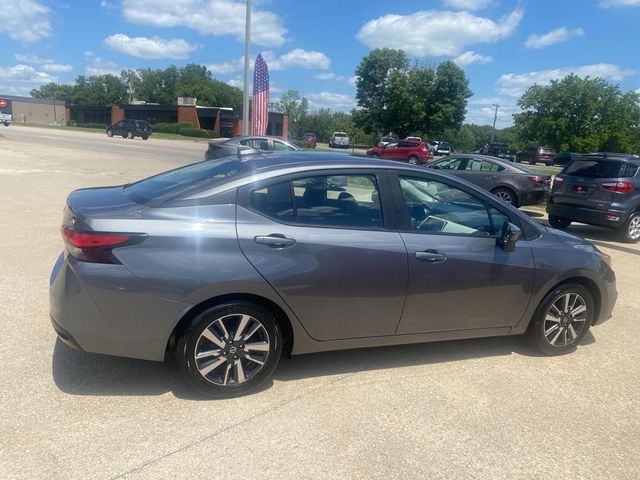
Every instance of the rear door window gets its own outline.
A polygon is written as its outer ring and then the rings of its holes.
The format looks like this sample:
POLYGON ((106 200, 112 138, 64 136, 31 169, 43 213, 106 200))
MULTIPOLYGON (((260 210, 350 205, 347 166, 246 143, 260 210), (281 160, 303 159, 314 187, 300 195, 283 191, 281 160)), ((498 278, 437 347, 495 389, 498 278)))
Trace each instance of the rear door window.
POLYGON ((568 176, 582 177, 587 178, 627 178, 634 177, 639 168, 635 165, 614 161, 592 160, 575 160, 566 167, 563 173, 568 176))
POLYGON ((453 158, 438 162, 432 165, 432 168, 436 169, 449 170, 459 170, 461 165, 465 160, 460 158, 453 158))

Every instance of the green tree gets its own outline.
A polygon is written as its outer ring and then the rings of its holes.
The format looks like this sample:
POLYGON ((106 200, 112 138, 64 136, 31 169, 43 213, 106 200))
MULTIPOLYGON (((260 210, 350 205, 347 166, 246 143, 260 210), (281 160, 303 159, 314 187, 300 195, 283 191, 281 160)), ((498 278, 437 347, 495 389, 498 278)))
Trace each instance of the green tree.
POLYGON ((303 97, 301 98, 298 91, 293 89, 289 89, 283 93, 277 107, 281 112, 289 115, 289 129, 296 138, 301 138, 305 131, 305 120, 309 112, 309 103, 307 99, 303 97))
POLYGON ((467 100, 473 94, 469 89, 469 83, 463 70, 451 61, 443 62, 436 67, 418 66, 410 67, 405 54, 400 50, 376 49, 365 57, 355 71, 358 77, 356 98, 361 109, 354 112, 354 122, 367 133, 394 131, 401 137, 422 132, 426 136, 440 135, 447 129, 458 129, 462 124, 466 111, 467 100))
POLYGON ((612 84, 601 78, 582 78, 572 74, 561 80, 552 81, 549 86, 534 85, 527 90, 517 102, 524 111, 514 116, 515 124, 518 140, 524 144, 547 145, 559 151, 608 151, 631 152, 638 151, 640 139, 640 95, 632 91, 623 93, 618 85, 612 84))

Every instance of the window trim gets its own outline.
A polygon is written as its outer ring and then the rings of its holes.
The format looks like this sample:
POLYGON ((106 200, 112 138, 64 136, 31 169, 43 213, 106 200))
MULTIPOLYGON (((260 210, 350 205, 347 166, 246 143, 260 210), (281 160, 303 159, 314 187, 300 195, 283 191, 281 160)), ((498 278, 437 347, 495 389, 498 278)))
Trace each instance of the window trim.
POLYGON ((239 187, 238 202, 239 206, 273 222, 288 226, 302 228, 320 228, 377 232, 386 231, 398 231, 394 203, 391 198, 392 194, 387 172, 373 168, 351 169, 341 169, 319 170, 300 172, 273 177, 239 187), (382 224, 379 228, 359 227, 348 227, 317 224, 306 224, 294 222, 285 222, 280 219, 270 217, 250 206, 250 193, 255 190, 267 187, 274 184, 289 182, 291 190, 292 199, 295 203, 292 181, 312 177, 335 176, 366 176, 364 175, 374 176, 377 183, 380 200, 382 219, 382 224))

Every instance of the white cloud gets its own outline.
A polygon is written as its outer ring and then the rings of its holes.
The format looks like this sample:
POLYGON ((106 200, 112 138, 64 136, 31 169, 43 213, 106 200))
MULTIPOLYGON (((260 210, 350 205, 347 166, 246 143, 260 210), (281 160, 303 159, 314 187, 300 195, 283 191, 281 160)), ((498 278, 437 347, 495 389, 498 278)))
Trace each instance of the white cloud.
POLYGON ((315 75, 316 79, 324 81, 333 80, 340 82, 346 83, 346 84, 351 86, 355 86, 357 81, 357 76, 345 77, 347 76, 337 75, 331 71, 327 73, 322 73, 315 75))
POLYGON ((460 55, 468 46, 481 43, 494 43, 511 35, 519 25, 525 11, 519 7, 510 13, 504 16, 497 22, 488 18, 480 17, 468 12, 432 11, 420 11, 410 15, 401 15, 389 14, 367 22, 357 34, 357 38, 364 44, 371 48, 380 48, 384 47, 402 49, 411 55, 422 56, 460 55))
MULTIPOLYGON (((331 61, 324 53, 316 51, 308 51, 301 49, 296 49, 278 56, 271 51, 264 51, 262 54, 267 64, 270 71, 277 71, 292 68, 317 69, 329 69, 331 61)), ((215 64, 209 64, 207 67, 213 75, 222 75, 234 73, 243 70, 244 64, 244 56, 237 59, 215 64)), ((255 58, 250 59, 250 68, 253 68, 255 58)))
POLYGON ((244 86, 243 79, 239 78, 235 78, 227 81, 227 84, 234 87, 241 88, 241 90, 244 86))
POLYGON ((32 64, 43 64, 54 63, 54 59, 44 59, 39 57, 35 55, 23 54, 15 54, 15 58, 20 62, 32 64))
POLYGON ((568 67, 523 73, 519 74, 512 73, 504 74, 498 79, 498 94, 517 97, 534 84, 543 85, 547 85, 553 80, 559 80, 572 73, 582 77, 599 77, 614 81, 621 81, 637 73, 633 70, 629 69, 625 69, 617 65, 609 64, 595 64, 576 67, 568 67))
POLYGON ((105 44, 110 48, 115 51, 139 58, 148 59, 186 59, 192 51, 198 50, 199 46, 191 44, 182 39, 175 38, 171 39, 164 39, 156 36, 152 37, 130 37, 124 34, 115 34, 105 38, 105 44))
POLYGON ((312 93, 304 96, 308 99, 311 110, 316 110, 322 108, 328 108, 335 111, 349 111, 355 107, 356 103, 354 98, 348 95, 341 94, 324 91, 317 93, 312 93))
POLYGON ((561 27, 542 35, 533 34, 528 37, 525 43, 525 47, 532 49, 541 49, 556 44, 564 42, 576 37, 584 36, 584 30, 581 28, 569 29, 566 27, 561 27))
POLYGON ((279 62, 281 69, 291 68, 295 67, 299 68, 314 69, 329 69, 332 61, 324 53, 316 51, 308 51, 298 48, 282 55, 279 59, 279 62))
POLYGON ((456 9, 465 10, 477 10, 485 8, 492 4, 494 0, 443 0, 443 4, 448 7, 456 9))
POLYGON ((0 33, 4 33, 14 40, 25 42, 36 42, 46 37, 52 36, 52 29, 49 17, 50 9, 43 4, 35 0, 3 0, 0 9, 0 33))
POLYGON ((39 71, 30 66, 19 64, 11 67, 0 67, 0 91, 6 94, 23 96, 29 94, 30 90, 38 87, 44 84, 52 82, 57 82, 58 78, 47 73, 39 71))
POLYGON ((617 7, 636 7, 640 6, 640 0, 600 0, 599 5, 604 8, 617 7))
MULTIPOLYGON (((160 27, 186 27, 194 30, 201 34, 219 36, 232 35, 239 41, 244 41, 245 27, 245 1, 235 0, 122 0, 124 18, 129 22, 160 27)), ((252 12, 251 33, 252 40, 255 44, 279 47, 285 42, 286 31, 281 20, 275 13, 254 8, 252 12)))
POLYGON ((46 63, 42 67, 42 69, 47 72, 56 73, 68 73, 73 70, 73 66, 69 64, 46 63))
POLYGON ((464 67, 473 64, 479 64, 484 65, 493 62, 493 57, 489 56, 485 56, 473 51, 467 51, 454 58, 453 61, 460 66, 464 67))
POLYGON ((96 56, 87 56, 89 62, 85 69, 85 73, 88 75, 100 75, 111 74, 119 77, 122 69, 119 65, 112 61, 106 60, 96 56))

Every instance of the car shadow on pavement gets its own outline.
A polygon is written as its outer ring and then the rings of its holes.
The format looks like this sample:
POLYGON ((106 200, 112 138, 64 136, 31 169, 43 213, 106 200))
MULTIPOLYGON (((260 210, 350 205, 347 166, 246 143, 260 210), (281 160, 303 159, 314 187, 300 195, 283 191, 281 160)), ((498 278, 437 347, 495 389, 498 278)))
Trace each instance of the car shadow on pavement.
MULTIPOLYGON (((389 369, 461 361, 486 357, 507 356, 514 354, 536 357, 544 357, 532 347, 524 336, 513 336, 426 343, 339 351, 300 355, 289 359, 283 358, 273 376, 274 381, 293 381, 308 378, 354 373, 365 371, 389 369)), ((54 349, 52 363, 52 373, 55 384, 62 391, 71 395, 120 396, 142 396, 161 395, 171 391, 178 398, 190 400, 210 400, 192 389, 182 381, 171 358, 164 362, 154 362, 87 353, 69 347, 57 339, 54 349)), ((582 347, 596 342, 590 331, 581 342, 582 347)), ((273 382, 269 380, 256 393, 270 388, 273 382)))

